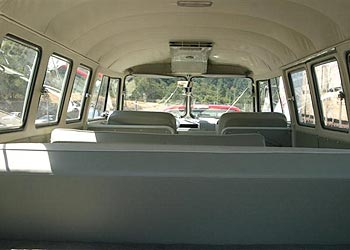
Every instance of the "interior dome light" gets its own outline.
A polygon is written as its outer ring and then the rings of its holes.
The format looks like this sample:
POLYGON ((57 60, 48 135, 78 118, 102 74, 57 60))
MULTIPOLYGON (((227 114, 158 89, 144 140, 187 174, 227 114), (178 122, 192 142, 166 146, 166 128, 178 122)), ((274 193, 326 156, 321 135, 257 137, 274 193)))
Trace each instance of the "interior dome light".
POLYGON ((177 1, 177 5, 180 7, 211 7, 213 3, 212 1, 177 1))

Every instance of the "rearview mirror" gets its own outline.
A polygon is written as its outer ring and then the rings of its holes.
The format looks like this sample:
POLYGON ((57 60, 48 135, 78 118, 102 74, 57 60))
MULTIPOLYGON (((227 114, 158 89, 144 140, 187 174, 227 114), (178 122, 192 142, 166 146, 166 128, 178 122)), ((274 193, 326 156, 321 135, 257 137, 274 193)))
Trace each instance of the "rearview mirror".
POLYGON ((187 87, 188 83, 188 81, 182 81, 184 80, 180 81, 177 81, 177 86, 180 87, 184 88, 187 87))

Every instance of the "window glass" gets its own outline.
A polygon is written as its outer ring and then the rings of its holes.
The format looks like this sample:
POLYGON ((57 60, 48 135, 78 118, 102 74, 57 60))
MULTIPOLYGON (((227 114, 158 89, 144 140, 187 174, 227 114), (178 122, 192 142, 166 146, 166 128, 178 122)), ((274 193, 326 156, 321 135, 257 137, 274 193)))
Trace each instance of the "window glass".
POLYGON ((279 85, 279 81, 280 77, 278 77, 270 79, 270 83, 272 98, 272 108, 274 112, 276 108, 276 107, 280 101, 279 85))
POLYGON ((67 121, 76 120, 80 120, 81 118, 82 110, 84 106, 85 96, 90 78, 91 70, 85 67, 81 66, 80 65, 77 69, 74 80, 73 87, 67 111, 67 121))
POLYGON ((230 112, 249 112, 253 111, 252 82, 250 78, 232 77, 192 77, 192 94, 193 92, 192 111, 196 118, 214 118, 218 119, 223 113, 230 112))
POLYGON ((325 63, 321 64, 314 67, 315 76, 316 76, 318 91, 322 110, 322 115, 323 117, 322 122, 325 127, 343 129, 348 130, 349 126, 348 118, 347 113, 345 101, 345 96, 343 91, 339 69, 337 61, 332 61, 325 63))
POLYGON ((93 87, 91 95, 90 105, 88 115, 88 119, 93 119, 94 115, 95 108, 96 104, 100 89, 103 75, 100 73, 98 73, 98 77, 93 87))
MULTIPOLYGON (((192 117, 200 120, 209 119, 217 119, 224 113, 228 112, 253 111, 252 82, 250 78, 234 77, 191 77, 190 88, 191 92, 188 92, 191 96, 192 103, 191 108, 192 117)), ((185 78, 181 77, 153 76, 127 76, 125 83, 125 95, 124 110, 162 111, 172 113, 175 117, 180 118, 186 113, 186 97, 185 93, 188 88, 188 82, 185 78)))
POLYGON ((107 112, 111 112, 117 109, 119 93, 120 79, 118 78, 111 78, 110 81, 107 100, 106 106, 106 110, 107 112))
POLYGON ((34 48, 10 38, 4 38, 2 41, 0 51, 0 130, 14 129, 22 126, 24 122, 25 114, 27 108, 28 100, 36 66, 38 59, 39 53, 38 49, 34 48))
POLYGON ((108 86, 109 81, 109 77, 105 76, 103 76, 99 74, 99 76, 95 84, 92 95, 91 104, 89 111, 89 119, 103 118, 103 113, 105 110, 106 97, 108 86))
POLYGON ((40 125, 44 125, 52 123, 58 123, 60 108, 63 101, 62 95, 64 91, 66 83, 68 79, 70 67, 70 62, 58 56, 54 55, 49 58, 49 60, 46 73, 38 108, 35 124, 40 125))
POLYGON ((276 112, 283 113, 286 117, 287 121, 290 122, 290 116, 288 104, 285 90, 283 80, 284 79, 280 76, 281 77, 277 77, 270 80, 271 89, 272 93, 273 107, 273 111, 276 112))
POLYGON ((298 117, 298 122, 301 124, 309 125, 313 126, 315 124, 315 120, 313 107, 311 97, 308 80, 307 75, 305 70, 301 70, 290 73, 290 77, 293 88, 296 106, 298 117))
POLYGON ((269 89, 269 85, 267 80, 265 81, 260 81, 258 82, 259 90, 259 97, 260 111, 263 112, 271 112, 271 103, 269 89))
POLYGON ((184 87, 187 83, 184 78, 180 77, 158 76, 135 76, 129 75, 125 81, 125 91, 124 110, 163 111, 172 113, 174 116, 179 117, 185 113, 185 104, 184 87))

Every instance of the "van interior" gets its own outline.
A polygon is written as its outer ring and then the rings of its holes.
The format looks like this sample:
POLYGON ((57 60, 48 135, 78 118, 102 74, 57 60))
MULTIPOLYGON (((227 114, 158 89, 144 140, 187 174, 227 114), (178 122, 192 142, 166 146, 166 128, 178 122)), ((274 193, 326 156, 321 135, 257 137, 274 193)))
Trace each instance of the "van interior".
POLYGON ((350 0, 118 0, 0 0, 0 249, 299 249, 350 249, 350 140, 349 127, 350 105, 350 0))

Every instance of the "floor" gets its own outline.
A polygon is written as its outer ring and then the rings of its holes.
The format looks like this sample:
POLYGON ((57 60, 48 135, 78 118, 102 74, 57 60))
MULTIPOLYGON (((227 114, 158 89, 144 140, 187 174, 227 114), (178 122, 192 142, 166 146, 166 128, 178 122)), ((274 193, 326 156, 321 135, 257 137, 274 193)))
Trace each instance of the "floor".
POLYGON ((39 242, 17 241, 6 241, 2 240, 0 243, 0 249, 17 250, 47 250, 67 250, 65 249, 82 250, 86 249, 89 250, 95 249, 100 250, 148 250, 346 250, 350 249, 350 245, 331 246, 327 245, 250 245, 246 246, 236 245, 169 245, 147 244, 122 244, 88 243, 73 243, 51 242, 39 242))

